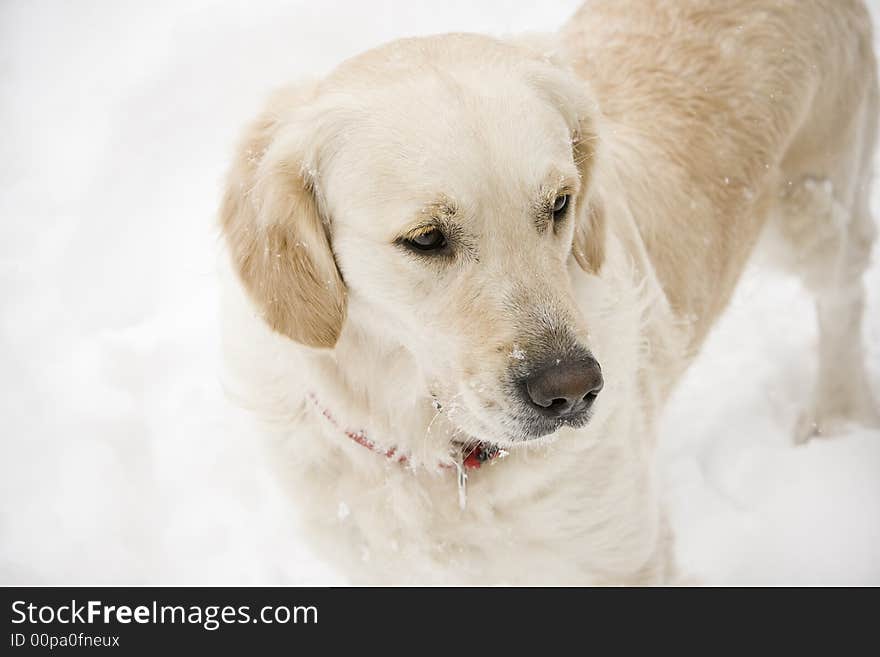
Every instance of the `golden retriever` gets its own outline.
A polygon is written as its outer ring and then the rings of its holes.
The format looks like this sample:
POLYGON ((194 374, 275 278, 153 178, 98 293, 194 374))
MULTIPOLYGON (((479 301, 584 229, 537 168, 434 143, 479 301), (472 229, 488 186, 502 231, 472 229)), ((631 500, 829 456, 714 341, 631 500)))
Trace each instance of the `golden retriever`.
POLYGON ((557 34, 504 39, 462 33, 398 40, 346 61, 324 79, 282 88, 248 130, 233 163, 220 215, 232 273, 224 320, 231 388, 271 435, 281 474, 301 508, 305 535, 355 582, 581 584, 672 582, 678 578, 654 466, 655 426, 665 400, 722 311, 765 225, 785 237, 792 265, 816 296, 821 337, 817 389, 796 432, 800 440, 845 418, 877 423, 858 338, 863 299, 861 279, 875 234, 867 203, 879 107, 869 16, 860 2, 839 0, 761 0, 588 1, 557 34))

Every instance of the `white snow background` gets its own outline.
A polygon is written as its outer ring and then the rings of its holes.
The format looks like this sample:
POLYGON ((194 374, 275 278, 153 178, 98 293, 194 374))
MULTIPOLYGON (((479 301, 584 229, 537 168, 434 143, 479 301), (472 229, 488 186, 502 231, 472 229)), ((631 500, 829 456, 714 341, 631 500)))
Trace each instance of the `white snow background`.
MULTIPOLYGON (((0 583, 331 584, 344 582, 298 539, 290 506, 268 469, 247 417, 226 401, 220 385, 215 214, 224 173, 243 124, 258 111, 270 89, 298 77, 325 72, 344 58, 395 37, 458 30, 499 34, 556 28, 575 10, 578 0, 549 3, 457 0, 360 2, 64 2, 6 1, 0 5, 0 438, 0 583)), ((705 582, 723 584, 880 584, 880 432, 854 427, 842 435, 794 447, 790 431, 815 371, 816 328, 810 299, 794 279, 752 266, 734 300, 667 410, 662 433, 662 463, 681 563, 705 582)), ((869 294, 866 328, 873 384, 880 391, 880 264, 876 261, 866 278, 869 294)), ((873 209, 880 216, 880 190, 873 209)))

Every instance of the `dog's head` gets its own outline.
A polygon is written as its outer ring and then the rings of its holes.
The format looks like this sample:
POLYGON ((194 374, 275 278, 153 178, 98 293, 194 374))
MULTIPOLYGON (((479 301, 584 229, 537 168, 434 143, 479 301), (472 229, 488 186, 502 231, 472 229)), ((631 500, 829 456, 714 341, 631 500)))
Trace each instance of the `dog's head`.
POLYGON ((595 151, 594 112, 584 84, 556 62, 530 49, 480 36, 449 35, 395 42, 348 61, 325 80, 281 92, 249 132, 233 168, 222 211, 223 228, 240 278, 269 325, 276 331, 309 347, 332 349, 348 323, 406 348, 422 372, 428 393, 446 407, 454 424, 469 435, 507 445, 587 422, 592 403, 602 386, 602 371, 590 351, 588 332, 572 296, 567 264, 572 256, 589 273, 598 273, 604 254, 603 217, 589 190, 595 151))

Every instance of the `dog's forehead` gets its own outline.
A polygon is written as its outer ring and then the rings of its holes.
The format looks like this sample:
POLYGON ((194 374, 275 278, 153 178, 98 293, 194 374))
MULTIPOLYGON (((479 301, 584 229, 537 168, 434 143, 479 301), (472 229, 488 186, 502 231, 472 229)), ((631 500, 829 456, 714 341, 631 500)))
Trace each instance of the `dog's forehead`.
POLYGON ((348 189, 357 193, 357 185, 369 185, 364 191, 373 204, 419 203, 441 195, 463 203, 477 203, 488 194, 498 201, 503 195, 519 202, 533 196, 551 175, 574 171, 570 130, 559 110, 516 75, 486 80, 479 71, 471 72, 435 70, 418 78, 388 83, 360 100, 360 106, 335 156, 337 171, 341 171, 348 189))

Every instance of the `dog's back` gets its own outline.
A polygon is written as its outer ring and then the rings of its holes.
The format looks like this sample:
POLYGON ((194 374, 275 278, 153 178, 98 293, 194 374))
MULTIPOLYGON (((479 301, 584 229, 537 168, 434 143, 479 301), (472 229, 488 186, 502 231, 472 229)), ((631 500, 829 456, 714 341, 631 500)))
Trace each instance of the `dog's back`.
POLYGON ((659 0, 627 4, 614 0, 595 0, 586 3, 563 29, 564 41, 577 72, 591 85, 607 118, 617 155, 632 165, 622 174, 650 256, 673 307, 682 316, 696 318, 695 347, 727 301, 764 221, 782 189, 808 176, 831 180, 844 202, 850 202, 853 186, 864 173, 873 150, 873 123, 876 119, 876 88, 869 16, 861 2, 813 0, 781 3, 756 0, 659 0))

